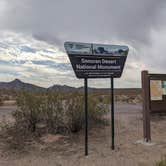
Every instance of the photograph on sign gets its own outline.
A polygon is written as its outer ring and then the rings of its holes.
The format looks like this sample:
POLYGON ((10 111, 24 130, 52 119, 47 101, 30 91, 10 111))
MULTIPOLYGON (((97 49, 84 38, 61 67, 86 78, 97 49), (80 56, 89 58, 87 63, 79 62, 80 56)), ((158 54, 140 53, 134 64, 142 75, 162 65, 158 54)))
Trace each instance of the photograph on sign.
POLYGON ((118 56, 127 56, 128 52, 128 50, 129 50, 127 46, 111 45, 105 45, 97 44, 93 44, 93 50, 94 54, 102 54, 106 55, 109 54, 107 55, 118 56))
POLYGON ((67 52, 67 53, 72 54, 92 54, 92 48, 91 44, 87 43, 83 43, 69 42, 65 42, 65 44, 64 45, 67 52))
POLYGON ((166 95, 166 81, 162 81, 162 87, 163 95, 166 95))
POLYGON ((163 98, 162 82, 161 80, 160 80, 151 80, 150 83, 150 92, 151 100, 154 101, 162 100, 163 98))

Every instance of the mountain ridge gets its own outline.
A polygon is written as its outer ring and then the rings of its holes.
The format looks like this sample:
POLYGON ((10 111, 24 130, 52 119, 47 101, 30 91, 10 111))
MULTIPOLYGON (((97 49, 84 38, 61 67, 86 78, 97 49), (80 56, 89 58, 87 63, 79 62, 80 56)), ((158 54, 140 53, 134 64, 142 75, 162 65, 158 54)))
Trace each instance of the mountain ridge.
POLYGON ((14 90, 18 90, 22 89, 31 90, 35 89, 38 90, 44 90, 45 88, 32 84, 23 82, 22 81, 18 79, 14 79, 13 81, 7 82, 0 82, 0 89, 9 89, 10 91, 10 89, 14 90))
MULTIPOLYGON (((83 91, 84 89, 83 85, 82 87, 73 87, 66 85, 60 85, 56 84, 51 86, 47 88, 46 88, 36 85, 29 83, 24 82, 19 79, 18 80, 17 78, 12 81, 6 82, 0 82, 0 90, 6 89, 7 90, 22 90, 20 89, 29 90, 37 90, 48 91, 46 90, 51 91, 51 90, 54 91, 83 91)), ((95 91, 100 90, 107 91, 111 89, 109 88, 100 88, 88 87, 89 91, 95 91)), ((136 90, 140 90, 140 88, 117 88, 114 90, 128 90, 132 91, 136 90)))

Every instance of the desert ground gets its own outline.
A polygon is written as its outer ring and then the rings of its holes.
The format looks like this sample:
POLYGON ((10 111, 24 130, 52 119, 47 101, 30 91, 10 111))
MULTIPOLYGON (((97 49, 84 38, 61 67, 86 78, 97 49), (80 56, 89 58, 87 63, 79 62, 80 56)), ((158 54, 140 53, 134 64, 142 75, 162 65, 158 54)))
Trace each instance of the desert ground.
MULTIPOLYGON (((48 134, 43 136, 38 140, 32 140, 26 143, 29 146, 23 147, 16 151, 6 147, 4 139, 9 140, 13 138, 8 137, 4 137, 1 133, 0 138, 0 165, 5 166, 73 166, 139 166, 154 166, 156 161, 161 159, 161 156, 166 154, 166 117, 153 117, 151 122, 152 136, 152 144, 142 144, 143 135, 142 108, 141 104, 128 104, 116 103, 115 108, 115 151, 111 150, 111 125, 103 126, 97 126, 89 130, 89 153, 88 157, 84 157, 84 131, 82 131, 78 134, 69 136, 55 135, 48 134)), ((7 104, 9 105, 0 107, 0 120, 1 124, 6 122, 12 123, 13 121, 11 114, 17 107, 12 104, 7 104)), ((109 113, 106 118, 110 119, 111 115, 109 113)))

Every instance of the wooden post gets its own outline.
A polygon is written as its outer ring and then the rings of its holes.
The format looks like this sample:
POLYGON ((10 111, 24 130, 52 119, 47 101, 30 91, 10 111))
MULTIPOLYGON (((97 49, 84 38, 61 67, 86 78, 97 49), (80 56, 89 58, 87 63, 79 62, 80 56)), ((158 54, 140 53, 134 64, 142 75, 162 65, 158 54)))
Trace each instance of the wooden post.
POLYGON ((141 75, 142 77, 142 87, 143 103, 143 133, 144 139, 146 142, 150 142, 151 140, 151 136, 150 121, 150 80, 149 76, 148 71, 142 71, 141 75))

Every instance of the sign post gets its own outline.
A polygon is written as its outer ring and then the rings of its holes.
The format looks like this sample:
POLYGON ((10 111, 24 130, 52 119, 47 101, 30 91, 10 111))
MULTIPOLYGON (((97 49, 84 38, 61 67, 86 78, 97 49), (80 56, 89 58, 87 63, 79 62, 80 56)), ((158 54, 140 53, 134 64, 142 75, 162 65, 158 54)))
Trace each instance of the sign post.
POLYGON ((88 78, 111 78, 111 118, 112 124, 111 122, 112 130, 112 149, 113 151, 115 147, 114 144, 114 93, 114 78, 120 78, 123 71, 124 66, 128 53, 129 49, 127 46, 113 45, 97 44, 87 43, 69 42, 65 42, 64 46, 68 55, 74 71, 77 78, 81 78, 84 79, 84 87, 85 111, 85 155, 88 155, 88 84, 88 78))
POLYGON ((88 154, 88 81, 86 77, 84 80, 84 94, 85 94, 84 98, 85 102, 83 103, 85 103, 84 107, 85 111, 85 156, 89 155, 88 154))
POLYGON ((114 80, 112 76, 111 79, 111 121, 112 131, 111 129, 112 133, 112 147, 111 145, 112 149, 113 151, 115 147, 114 142, 114 137, 115 139, 114 133, 115 129, 114 128, 114 80))
POLYGON ((141 75, 142 77, 142 86, 143 92, 142 90, 143 94, 142 92, 143 98, 143 133, 144 139, 146 142, 150 142, 151 140, 151 135, 150 120, 150 82, 149 78, 148 71, 142 71, 141 75))

